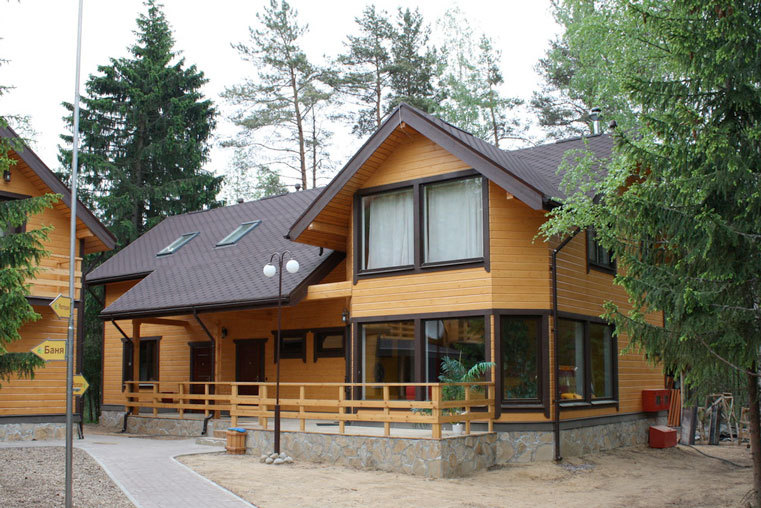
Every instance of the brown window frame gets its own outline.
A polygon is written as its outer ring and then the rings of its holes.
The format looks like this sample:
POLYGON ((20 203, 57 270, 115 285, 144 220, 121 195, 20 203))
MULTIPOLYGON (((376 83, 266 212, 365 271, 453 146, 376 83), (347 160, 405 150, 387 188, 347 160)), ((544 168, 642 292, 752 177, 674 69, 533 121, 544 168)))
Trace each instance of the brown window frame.
POLYGON ((336 328, 313 330, 313 342, 314 346, 313 361, 317 362, 319 358, 343 358, 346 354, 346 343, 347 339, 345 326, 344 327, 336 328), (323 343, 326 337, 333 335, 341 335, 343 339, 341 348, 324 348, 323 343))
MULTIPOLYGON (((133 364, 134 344, 132 340, 122 339, 122 386, 124 390, 124 384, 128 381, 133 381, 133 364)), ((155 357, 153 363, 153 369, 155 373, 155 379, 140 379, 139 383, 151 383, 160 381, 160 343, 162 336, 140 337, 140 345, 149 342, 155 342, 155 357)))
POLYGON ((432 271, 479 267, 484 267, 486 271, 490 271, 489 232, 489 180, 477 171, 471 169, 452 173, 417 179, 358 190, 354 195, 354 235, 353 248, 355 253, 354 260, 354 284, 361 278, 380 277, 432 271), (480 177, 482 185, 482 215, 483 241, 482 256, 475 258, 453 260, 449 261, 424 262, 424 229, 423 195, 426 185, 480 177), (362 264, 364 256, 360 255, 365 247, 362 241, 363 233, 363 217, 362 198, 387 192, 397 191, 411 187, 413 196, 413 264, 373 269, 363 269, 362 264))
POLYGON ((586 247, 587 273, 589 273, 590 269, 610 274, 615 275, 617 271, 617 264, 615 260, 612 256, 612 252, 609 251, 609 264, 602 263, 598 261, 597 252, 600 247, 596 240, 596 234, 593 228, 588 228, 586 231, 586 247))
MULTIPOLYGON (((280 359, 301 359, 306 364, 306 340, 307 330, 281 330, 280 337, 280 359), (300 339, 301 345, 300 351, 296 352, 284 352, 282 347, 284 339, 300 339)), ((278 333, 276 329, 271 332, 274 339, 275 347, 277 347, 276 340, 277 342, 278 333)), ((277 352, 275 349, 273 356, 273 362, 277 364, 277 352)))
MULTIPOLYGON (((32 197, 32 196, 21 194, 4 191, 0 191, 0 201, 11 201, 27 199, 32 197)), ((10 231, 7 231, 7 234, 15 234, 22 233, 26 232, 27 223, 25 222, 22 224, 14 228, 10 231)))

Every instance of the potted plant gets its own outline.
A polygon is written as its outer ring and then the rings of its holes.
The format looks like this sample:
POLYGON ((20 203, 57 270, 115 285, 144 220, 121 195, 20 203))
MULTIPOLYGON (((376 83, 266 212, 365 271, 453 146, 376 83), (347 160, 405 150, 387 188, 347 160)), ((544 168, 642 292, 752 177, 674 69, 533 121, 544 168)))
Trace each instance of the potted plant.
MULTIPOLYGON (((476 391, 482 390, 482 387, 477 385, 470 387, 459 384, 449 384, 452 383, 465 383, 478 382, 487 374, 489 369, 495 366, 495 362, 478 362, 468 369, 461 360, 453 357, 446 356, 442 358, 441 367, 441 373, 439 377, 440 382, 445 383, 442 392, 442 401, 465 400, 465 390, 470 389, 476 391)), ((452 424, 452 430, 455 435, 461 435, 464 431, 464 425, 461 421, 452 424)), ((459 415, 464 412, 464 408, 448 408, 443 411, 451 415, 459 415)))

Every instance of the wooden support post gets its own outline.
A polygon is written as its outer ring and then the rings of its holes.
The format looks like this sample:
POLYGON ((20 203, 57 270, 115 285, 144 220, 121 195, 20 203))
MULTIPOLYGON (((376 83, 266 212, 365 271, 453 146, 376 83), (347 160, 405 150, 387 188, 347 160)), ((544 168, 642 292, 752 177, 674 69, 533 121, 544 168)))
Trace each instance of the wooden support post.
POLYGON ((487 426, 488 428, 488 432, 493 432, 494 419, 496 414, 495 407, 495 391, 493 385, 486 386, 486 393, 487 397, 489 406, 488 413, 488 422, 487 426))
POLYGON ((471 386, 465 386, 465 412, 464 414, 466 418, 465 423, 465 433, 470 435, 471 431, 471 413, 472 413, 470 404, 471 398, 471 386))
POLYGON ((389 437, 390 435, 390 424, 389 420, 390 414, 389 404, 390 394, 390 390, 389 386, 385 385, 382 388, 383 392, 384 410, 383 408, 384 416, 384 436, 389 437))
POLYGON ((238 385, 234 382, 231 387, 230 410, 231 420, 231 424, 233 427, 237 427, 238 418, 237 414, 238 404, 238 385))
POLYGON ((300 431, 303 432, 305 431, 305 421, 306 417, 304 404, 305 402, 305 386, 301 385, 299 388, 299 409, 300 427, 300 431))
POLYGON ((339 416, 339 433, 344 435, 345 431, 345 408, 343 404, 345 401, 345 386, 338 386, 338 394, 339 406, 338 410, 339 416))
POLYGON ((432 413, 432 437, 435 439, 441 439, 442 435, 441 422, 440 424, 441 414, 441 387, 438 383, 432 386, 432 400, 433 404, 432 413))
POLYGON ((154 383, 153 386, 153 394, 152 401, 154 406, 153 409, 153 416, 156 417, 158 413, 158 408, 156 405, 158 401, 157 398, 158 391, 159 387, 158 383, 154 383))
MULTIPOLYGON (((140 389, 139 383, 140 379, 140 322, 133 320, 133 333, 132 337, 133 349, 133 379, 136 383, 136 389, 135 391, 139 393, 140 389)), ((133 409, 133 415, 139 415, 139 405, 136 405, 133 409)))
POLYGON ((179 410, 179 414, 180 418, 184 418, 184 391, 185 393, 184 387, 184 383, 179 383, 178 385, 179 399, 179 403, 180 405, 179 410))
POLYGON ((204 416, 207 417, 209 416, 209 398, 208 400, 209 392, 209 385, 208 383, 204 383, 204 393, 205 397, 204 402, 204 416))
POLYGON ((268 424, 268 418, 266 414, 269 406, 262 401, 267 398, 267 385, 261 385, 259 388, 260 404, 260 410, 263 412, 264 416, 260 417, 259 420, 260 426, 266 431, 268 424))

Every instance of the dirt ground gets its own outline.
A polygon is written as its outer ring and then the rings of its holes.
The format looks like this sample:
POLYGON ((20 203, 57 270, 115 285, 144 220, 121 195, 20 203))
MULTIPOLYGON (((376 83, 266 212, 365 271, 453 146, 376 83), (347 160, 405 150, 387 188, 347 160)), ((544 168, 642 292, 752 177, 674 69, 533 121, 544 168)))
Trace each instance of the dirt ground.
POLYGON ((195 470, 261 508, 297 507, 347 507, 364 506, 401 508, 426 506, 475 508, 556 506, 569 507, 739 507, 745 505, 744 498, 750 489, 752 475, 750 449, 733 444, 720 446, 695 446, 701 452, 733 462, 737 465, 701 455, 696 449, 681 446, 669 449, 628 448, 582 458, 568 459, 561 464, 541 463, 500 467, 467 478, 451 479, 428 479, 400 474, 359 470, 301 462, 288 466, 272 466, 261 464, 256 456, 235 456, 222 453, 185 456, 178 459, 195 470))

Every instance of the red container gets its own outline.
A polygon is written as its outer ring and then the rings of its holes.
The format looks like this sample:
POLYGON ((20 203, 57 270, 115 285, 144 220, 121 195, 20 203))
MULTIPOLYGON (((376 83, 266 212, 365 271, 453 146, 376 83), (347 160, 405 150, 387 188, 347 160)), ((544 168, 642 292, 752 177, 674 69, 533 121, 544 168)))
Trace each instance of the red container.
POLYGON ((666 426, 651 426, 649 429, 649 446, 653 448, 667 448, 676 446, 677 442, 677 434, 676 430, 666 426))
POLYGON ((665 410, 668 410, 670 405, 670 394, 668 389, 647 389, 642 391, 643 412, 653 412, 665 410))

